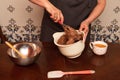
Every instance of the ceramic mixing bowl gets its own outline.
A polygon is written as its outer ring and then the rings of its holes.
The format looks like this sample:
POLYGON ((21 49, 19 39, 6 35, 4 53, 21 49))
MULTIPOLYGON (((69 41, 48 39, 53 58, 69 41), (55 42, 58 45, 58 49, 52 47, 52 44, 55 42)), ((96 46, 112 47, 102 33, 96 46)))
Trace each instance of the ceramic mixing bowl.
POLYGON ((64 34, 66 33, 63 32, 57 32, 53 34, 54 42, 54 44, 58 46, 58 48, 63 55, 69 58, 75 58, 79 57, 82 53, 82 51, 83 51, 85 47, 85 42, 84 44, 83 40, 80 40, 72 44, 66 45, 62 45, 57 43, 59 38, 64 34))

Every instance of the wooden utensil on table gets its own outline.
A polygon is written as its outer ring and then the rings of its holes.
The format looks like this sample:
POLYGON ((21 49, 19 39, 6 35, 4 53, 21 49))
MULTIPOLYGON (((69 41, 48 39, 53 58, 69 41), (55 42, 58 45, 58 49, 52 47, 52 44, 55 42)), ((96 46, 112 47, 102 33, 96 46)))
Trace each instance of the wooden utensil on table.
POLYGON ((22 58, 26 58, 26 56, 22 55, 14 46, 13 47, 11 43, 10 45, 10 43, 6 41, 5 44, 7 45, 12 49, 22 58))
POLYGON ((94 74, 95 72, 95 70, 89 70, 77 71, 64 72, 60 70, 55 70, 57 71, 52 71, 48 72, 47 76, 49 77, 47 78, 59 78, 65 75, 72 74, 94 74))

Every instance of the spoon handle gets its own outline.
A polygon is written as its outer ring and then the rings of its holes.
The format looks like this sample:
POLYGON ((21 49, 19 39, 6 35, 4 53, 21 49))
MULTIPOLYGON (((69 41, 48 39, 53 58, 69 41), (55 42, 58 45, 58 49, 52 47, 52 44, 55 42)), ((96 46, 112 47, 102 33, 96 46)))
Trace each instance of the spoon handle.
POLYGON ((68 72, 64 72, 65 75, 70 74, 94 74, 95 72, 95 70, 84 70, 82 71, 74 71, 68 72))
POLYGON ((6 41, 5 44, 7 45, 12 49, 19 55, 23 58, 25 58, 25 56, 20 53, 14 46, 13 47, 11 43, 10 45, 10 43, 6 41))

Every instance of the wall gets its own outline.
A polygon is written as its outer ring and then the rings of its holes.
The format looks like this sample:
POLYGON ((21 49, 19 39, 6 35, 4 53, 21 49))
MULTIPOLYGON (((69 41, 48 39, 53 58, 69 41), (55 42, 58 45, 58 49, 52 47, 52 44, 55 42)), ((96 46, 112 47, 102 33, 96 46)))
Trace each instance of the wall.
MULTIPOLYGON (((40 7, 32 3, 27 0, 0 0, 0 24, 4 33, 8 39, 8 40, 12 42, 21 41, 39 41, 40 33, 40 27, 43 13, 43 9, 40 7)), ((104 11, 101 16, 96 19, 92 24, 91 37, 91 41, 98 40, 104 40, 110 42, 117 42, 119 40, 120 36, 120 4, 120 0, 107 0, 107 5, 104 11)))
POLYGON ((9 41, 13 42, 22 41, 39 41, 40 33, 40 27, 43 13, 43 9, 40 7, 32 3, 27 0, 0 0, 0 24, 2 28, 3 33, 5 34, 9 41))
POLYGON ((92 28, 91 33, 92 31, 91 38, 92 41, 97 40, 102 40, 110 42, 118 42, 120 38, 120 0, 106 0, 107 2, 106 7, 104 11, 101 16, 96 19, 92 24, 92 28))

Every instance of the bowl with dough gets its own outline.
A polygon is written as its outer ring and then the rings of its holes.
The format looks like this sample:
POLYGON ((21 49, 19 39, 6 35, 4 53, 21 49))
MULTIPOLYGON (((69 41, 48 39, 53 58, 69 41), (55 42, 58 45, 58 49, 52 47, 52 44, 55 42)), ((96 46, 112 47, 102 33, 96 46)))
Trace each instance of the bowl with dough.
MULTIPOLYGON (((64 32, 57 32, 53 34, 54 42, 54 43, 58 48, 59 50, 62 54, 63 55, 67 57, 67 58, 71 58, 70 59, 79 57, 82 53, 85 47, 85 42, 84 44, 83 39, 81 40, 75 41, 74 43, 68 44, 59 44, 58 41, 60 38, 61 37, 66 33, 64 32)), ((78 33, 79 34, 85 35, 84 34, 83 32, 82 32, 77 31, 78 33)), ((83 37, 82 36, 82 38, 83 38, 83 37)))

